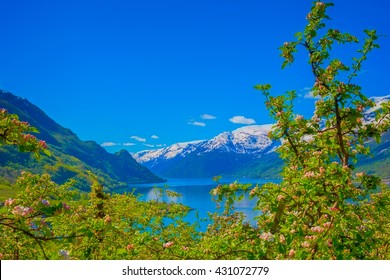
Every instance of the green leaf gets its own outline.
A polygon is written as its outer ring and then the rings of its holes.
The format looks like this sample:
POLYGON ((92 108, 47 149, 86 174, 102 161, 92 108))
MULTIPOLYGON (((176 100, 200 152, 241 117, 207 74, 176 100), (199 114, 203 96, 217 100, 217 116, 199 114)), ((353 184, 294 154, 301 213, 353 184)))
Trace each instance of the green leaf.
POLYGON ((269 84, 259 84, 257 85, 256 86, 255 84, 254 89, 262 91, 267 91, 271 89, 271 85, 269 84))
POLYGON ((296 32, 294 36, 298 39, 296 40, 301 41, 303 37, 303 33, 301 32, 297 32, 297 34, 296 32))

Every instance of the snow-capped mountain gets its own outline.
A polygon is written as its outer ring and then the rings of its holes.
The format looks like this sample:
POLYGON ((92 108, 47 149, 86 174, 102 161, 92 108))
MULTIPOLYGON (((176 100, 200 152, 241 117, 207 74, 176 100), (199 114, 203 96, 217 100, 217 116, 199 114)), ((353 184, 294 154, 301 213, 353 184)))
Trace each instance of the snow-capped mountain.
POLYGON ((147 150, 141 151, 133 155, 138 162, 142 163, 150 161, 157 158, 171 159, 177 156, 184 156, 189 153, 193 151, 196 144, 203 142, 205 140, 198 140, 200 141, 195 141, 179 143, 174 144, 166 148, 163 148, 155 150, 147 150))
POLYGON ((227 174, 231 175, 248 163, 260 158, 264 155, 273 151, 278 146, 267 137, 268 133, 273 125, 255 125, 242 127, 230 132, 224 132, 209 140, 205 140, 174 144, 168 147, 156 150, 144 151, 139 152, 133 155, 136 160, 162 176, 167 177, 175 177, 188 176, 192 177, 213 176, 223 174, 227 174))
MULTIPOLYGON (((272 127, 272 123, 267 125, 259 125, 245 126, 230 132, 224 132, 209 140, 205 140, 183 143, 178 143, 162 149, 139 152, 133 155, 136 160, 158 175, 165 178, 184 177, 210 177, 218 175, 231 176, 264 177, 277 177, 282 163, 278 156, 274 151, 280 143, 271 141, 267 136, 272 127)), ((373 145, 372 148, 373 153, 379 155, 375 158, 382 161, 384 167, 387 164, 389 155, 390 132, 386 132, 383 136, 383 142, 379 145, 373 145)), ((390 100, 390 95, 381 97, 371 97, 376 105, 365 113, 364 118, 366 122, 371 122, 375 120, 375 111, 379 109, 382 103, 390 100)), ((363 160, 359 164, 368 170, 371 163, 363 160)), ((372 170, 373 173, 378 170, 372 170)), ((388 173, 386 178, 390 176, 388 173)))
POLYGON ((374 101, 375 105, 375 106, 366 111, 365 114, 364 118, 366 122, 374 122, 375 120, 375 111, 381 108, 381 107, 384 102, 388 102, 390 99, 390 95, 385 95, 387 96, 373 97, 369 98, 372 99, 374 101))
POLYGON ((267 136, 272 126, 273 125, 253 125, 251 126, 246 126, 238 129, 231 132, 225 132, 220 134, 212 139, 200 144, 200 148, 201 147, 205 153, 210 152, 217 150, 234 153, 243 154, 255 154, 259 155, 263 153, 265 149, 272 145, 272 141, 267 136))
POLYGON ((146 150, 133 154, 134 158, 141 163, 147 163, 157 159, 163 159, 167 160, 179 157, 184 157, 189 154, 194 152, 198 153, 208 153, 216 151, 241 154, 254 154, 258 155, 262 154, 265 149, 272 145, 272 142, 267 135, 273 125, 253 125, 251 126, 246 126, 230 132, 224 132, 209 140, 201 140, 174 144, 168 147, 155 150, 146 150))

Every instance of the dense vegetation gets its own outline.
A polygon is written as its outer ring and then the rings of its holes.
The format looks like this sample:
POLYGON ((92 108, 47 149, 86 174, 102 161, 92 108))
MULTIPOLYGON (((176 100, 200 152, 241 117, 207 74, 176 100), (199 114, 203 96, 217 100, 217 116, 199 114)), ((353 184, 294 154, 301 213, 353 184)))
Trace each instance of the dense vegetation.
POLYGON ((163 180, 153 174, 147 169, 136 162, 127 151, 123 150, 115 154, 111 154, 95 142, 91 141, 81 141, 72 131, 61 126, 51 119, 41 110, 27 100, 16 96, 8 92, 0 90, 0 108, 5 108, 9 113, 16 114, 24 121, 26 121, 39 130, 38 134, 34 130, 33 135, 42 139, 48 144, 48 150, 50 150, 50 156, 42 157, 40 161, 36 161, 29 153, 17 153, 15 147, 7 146, 0 147, 0 176, 6 181, 14 183, 22 170, 38 173, 46 173, 50 174, 55 182, 61 184, 65 182, 69 179, 76 179, 75 186, 85 191, 90 189, 91 181, 87 171, 91 171, 96 175, 101 178, 107 188, 114 189, 119 186, 131 183, 162 182, 163 180))
MULTIPOLYGON (((327 9, 331 3, 315 2, 307 17, 308 23, 304 31, 296 34, 296 41, 286 42, 281 48, 285 66, 294 61, 294 54, 299 46, 309 53, 309 63, 315 79, 313 94, 319 96, 313 117, 308 119, 294 113, 293 104, 295 92, 289 92, 282 96, 274 97, 269 94, 270 85, 256 85, 267 97, 266 107, 277 122, 269 137, 283 141, 278 151, 285 164, 282 173, 283 181, 279 184, 271 183, 254 187, 238 184, 220 185, 211 193, 224 208, 223 213, 210 215, 210 224, 206 232, 198 232, 196 224, 188 224, 184 218, 190 209, 179 204, 154 201, 140 202, 133 194, 107 195, 94 175, 90 174, 94 182, 89 193, 85 194, 73 188, 73 180, 56 185, 47 174, 39 175, 23 172, 15 184, 20 190, 15 197, 7 199, 0 211, 0 258, 7 259, 284 259, 389 259, 389 199, 389 190, 378 177, 353 170, 359 158, 370 154, 370 149, 365 144, 368 139, 380 141, 381 135, 390 127, 390 103, 384 103, 376 112, 376 121, 369 123, 362 121, 363 111, 375 105, 361 93, 361 88, 353 82, 369 52, 378 47, 376 31, 366 31, 367 36, 360 51, 360 57, 356 58, 350 66, 331 56, 330 51, 333 45, 358 43, 357 37, 332 29, 326 30, 324 20, 328 18, 327 9), (257 218, 257 228, 244 223, 242 215, 235 212, 232 206, 234 201, 242 199, 242 191, 248 191, 252 197, 259 198, 257 208, 263 212, 257 218)), ((43 152, 47 151, 45 142, 40 141, 30 134, 34 130, 28 123, 20 122, 16 115, 0 110, 0 144, 14 146, 22 152, 31 152, 37 157, 43 152)), ((178 195, 165 190, 160 190, 171 195, 178 195)))

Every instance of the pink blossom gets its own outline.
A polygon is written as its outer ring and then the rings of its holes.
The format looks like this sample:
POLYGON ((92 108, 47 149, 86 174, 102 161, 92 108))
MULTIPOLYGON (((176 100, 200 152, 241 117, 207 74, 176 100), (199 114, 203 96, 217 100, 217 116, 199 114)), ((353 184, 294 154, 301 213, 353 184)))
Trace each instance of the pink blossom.
POLYGON ((283 111, 278 111, 280 112, 277 112, 276 116, 280 117, 283 113, 283 111))
POLYGON ((271 242, 274 241, 274 237, 272 233, 270 232, 264 232, 260 235, 260 239, 271 242))
POLYGON ((47 145, 45 141, 44 140, 40 140, 38 143, 38 146, 43 149, 46 149, 47 147, 47 145))
POLYGON ((220 192, 220 188, 218 187, 212 190, 212 194, 215 196, 219 194, 220 192))
POLYGON ((284 199, 284 196, 281 194, 277 196, 277 201, 280 201, 284 199))
POLYGON ((307 241, 305 241, 300 245, 305 248, 309 248, 310 247, 310 243, 307 241))
POLYGON ((36 138, 36 137, 30 134, 23 134, 23 136, 22 136, 25 141, 27 141, 34 140, 35 142, 36 138))
POLYGON ((324 229, 319 226, 314 226, 316 227, 312 227, 311 230, 311 231, 321 233, 324 229))
POLYGON ((295 256, 295 252, 296 253, 294 249, 291 249, 289 252, 288 256, 291 257, 295 256))
POLYGON ((280 243, 285 244, 286 240, 285 236, 284 235, 280 235, 279 239, 280 243))
POLYGON ((33 208, 29 207, 25 207, 21 206, 18 205, 17 207, 16 205, 12 211, 13 214, 16 215, 26 216, 32 213, 33 212, 33 208))
POLYGON ((361 173, 356 173, 356 176, 359 178, 364 176, 364 172, 359 172, 361 173))
POLYGON ((304 177, 308 178, 312 178, 315 177, 315 173, 312 171, 307 171, 306 173, 305 171, 304 177))
POLYGON ((168 248, 172 246, 174 243, 173 241, 170 241, 164 244, 163 245, 164 248, 168 248))
POLYGON ((126 248, 128 249, 126 250, 130 250, 134 249, 134 245, 132 244, 128 244, 126 248))
POLYGON ((62 205, 65 210, 70 210, 70 207, 65 203, 62 204, 62 205))
POLYGON ((11 206, 14 202, 15 201, 11 198, 10 198, 6 200, 5 201, 5 206, 11 206))
POLYGON ((104 218, 105 223, 111 223, 112 221, 112 220, 109 215, 106 215, 105 220, 104 218))
POLYGON ((307 235, 306 237, 305 235, 305 239, 312 240, 316 239, 316 236, 311 235, 307 235))
POLYGON ((231 183, 229 186, 231 190, 237 190, 238 188, 238 184, 234 183, 231 183))
POLYGON ((327 222, 323 224, 324 227, 329 228, 330 227, 332 223, 331 222, 327 222))
POLYGON ((330 210, 336 212, 340 210, 335 206, 334 206, 330 208, 330 210))

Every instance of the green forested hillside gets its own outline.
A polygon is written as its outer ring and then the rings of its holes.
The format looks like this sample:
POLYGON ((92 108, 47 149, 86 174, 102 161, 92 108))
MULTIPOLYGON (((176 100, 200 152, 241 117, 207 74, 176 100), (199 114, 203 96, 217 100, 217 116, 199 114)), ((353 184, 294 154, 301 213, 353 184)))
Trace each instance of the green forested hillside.
POLYGON ((90 183, 88 173, 90 171, 104 179, 105 185, 111 188, 128 183, 161 182, 162 179, 153 174, 146 168, 137 163, 128 152, 124 150, 114 154, 110 154, 94 141, 82 141, 70 130, 61 126, 49 117, 40 109, 25 99, 16 96, 8 92, 0 90, 0 107, 7 109, 9 113, 18 114, 20 121, 26 121, 39 130, 38 138, 47 141, 52 157, 42 156, 39 162, 29 154, 15 152, 14 147, 0 147, 0 176, 11 182, 19 175, 21 170, 28 170, 39 173, 46 172, 52 175, 54 180, 60 184, 71 178, 77 179, 77 187, 84 189, 89 188, 90 183))

